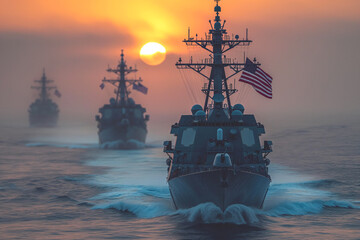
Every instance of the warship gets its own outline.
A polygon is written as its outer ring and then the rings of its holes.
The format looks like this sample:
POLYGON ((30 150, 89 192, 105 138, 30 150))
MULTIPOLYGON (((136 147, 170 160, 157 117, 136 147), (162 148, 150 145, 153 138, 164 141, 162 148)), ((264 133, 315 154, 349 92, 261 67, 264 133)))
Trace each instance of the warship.
POLYGON ((39 97, 31 104, 28 111, 29 113, 29 118, 30 126, 37 127, 55 127, 57 124, 59 114, 59 110, 58 106, 50 97, 50 90, 53 90, 54 95, 58 97, 62 97, 56 86, 50 86, 48 85, 54 81, 47 79, 44 69, 43 74, 40 80, 35 80, 35 83, 37 83, 37 86, 31 86, 32 89, 35 89, 40 91, 39 97))
MULTIPOLYGON (((272 141, 264 141, 263 147, 258 136, 265 133, 264 126, 256 121, 253 114, 244 114, 244 106, 240 104, 231 105, 230 96, 238 91, 228 80, 239 73, 249 73, 253 70, 259 69, 260 63, 243 58, 244 62, 228 58, 223 54, 238 46, 248 47, 252 41, 248 39, 248 33, 246 29, 246 38, 240 40, 238 34, 232 37, 228 35, 225 26, 225 22, 220 19, 221 8, 219 4, 219 0, 215 0, 215 21, 209 21, 211 28, 205 38, 191 37, 189 30, 188 38, 183 41, 186 45, 200 47, 210 53, 210 58, 204 59, 200 63, 193 62, 191 57, 189 62, 184 62, 180 57, 175 65, 179 69, 191 69, 205 78, 208 81, 201 90, 206 95, 204 106, 196 104, 191 109, 191 115, 182 115, 178 123, 172 125, 170 133, 177 139, 173 147, 172 141, 164 141, 164 151, 168 156, 166 163, 168 167, 167 180, 170 192, 175 208, 190 208, 200 204, 209 202, 214 204, 224 211, 229 205, 240 204, 257 208, 262 208, 271 180, 267 170, 270 160, 266 157, 272 150, 272 141), (206 75, 203 69, 210 69, 210 74, 206 75)), ((254 88, 260 93, 262 89, 254 88)))
POLYGON ((98 124, 98 130, 99 142, 103 148, 108 148, 131 149, 144 147, 147 133, 147 126, 146 124, 149 119, 149 115, 143 115, 147 111, 140 104, 136 104, 134 100, 130 96, 130 88, 131 88, 144 94, 147 94, 148 89, 140 82, 144 81, 140 78, 128 79, 127 75, 139 71, 134 67, 128 67, 124 58, 124 54, 122 49, 121 54, 121 58, 118 65, 114 68, 108 68, 107 72, 113 73, 117 75, 117 79, 107 79, 104 77, 100 86, 101 89, 104 89, 106 83, 112 84, 115 88, 115 98, 110 98, 109 104, 106 104, 99 109, 99 115, 96 115, 96 120, 98 124))

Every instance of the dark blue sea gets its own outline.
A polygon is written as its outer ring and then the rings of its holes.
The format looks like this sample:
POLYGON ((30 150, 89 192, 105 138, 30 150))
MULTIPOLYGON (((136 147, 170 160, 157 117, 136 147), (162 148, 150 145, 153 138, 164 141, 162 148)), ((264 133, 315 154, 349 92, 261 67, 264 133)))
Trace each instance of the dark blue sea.
POLYGON ((269 129, 265 139, 272 139, 274 144, 270 168, 272 181, 263 210, 255 209, 240 205, 233 205, 224 212, 209 202, 190 209, 177 210, 173 208, 166 181, 166 155, 162 152, 161 141, 149 140, 145 149, 120 151, 100 149, 97 144, 96 129, 77 127, 70 128, 40 129, 24 127, 0 127, 0 239, 278 239, 360 239, 360 128, 358 124, 342 123, 298 128, 278 129, 269 129))

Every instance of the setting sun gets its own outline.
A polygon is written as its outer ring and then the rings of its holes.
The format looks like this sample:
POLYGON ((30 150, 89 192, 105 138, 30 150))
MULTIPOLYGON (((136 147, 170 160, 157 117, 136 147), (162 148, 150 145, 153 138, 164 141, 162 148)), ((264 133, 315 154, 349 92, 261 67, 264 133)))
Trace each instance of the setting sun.
POLYGON ((148 42, 141 48, 140 53, 140 57, 142 61, 149 65, 158 65, 162 63, 165 59, 166 55, 166 51, 165 47, 158 43, 154 42, 148 42))

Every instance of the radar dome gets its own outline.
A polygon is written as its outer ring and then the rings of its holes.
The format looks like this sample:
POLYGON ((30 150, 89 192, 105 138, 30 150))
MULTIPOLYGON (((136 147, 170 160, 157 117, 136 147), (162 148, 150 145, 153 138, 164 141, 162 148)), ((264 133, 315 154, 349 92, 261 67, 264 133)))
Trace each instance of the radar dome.
POLYGON ((214 25, 214 27, 216 30, 220 30, 221 28, 221 23, 220 22, 216 22, 214 25))
POLYGON ((191 109, 192 114, 195 115, 200 109, 202 111, 203 110, 201 106, 202 105, 197 104, 195 105, 191 108, 191 109))
POLYGON ((196 112, 195 115, 196 116, 205 116, 206 115, 204 111, 200 110, 196 112))
POLYGON ((199 110, 195 113, 194 117, 195 115, 195 118, 197 121, 204 120, 206 119, 206 115, 204 111, 203 110, 199 110))
POLYGON ((115 105, 116 103, 116 102, 115 98, 110 98, 110 103, 111 105, 115 105))
POLYGON ((242 112, 240 113, 244 113, 245 108, 244 107, 242 104, 235 104, 233 107, 234 112, 236 110, 238 110, 242 112))
POLYGON ((231 114, 231 116, 232 120, 239 121, 243 120, 242 119, 242 117, 243 113, 239 110, 233 110, 231 114))
POLYGON ((240 116, 244 114, 239 110, 235 110, 233 111, 232 111, 231 115, 234 116, 240 116))
POLYGON ((131 98, 128 99, 128 104, 131 106, 135 105, 135 101, 131 98))

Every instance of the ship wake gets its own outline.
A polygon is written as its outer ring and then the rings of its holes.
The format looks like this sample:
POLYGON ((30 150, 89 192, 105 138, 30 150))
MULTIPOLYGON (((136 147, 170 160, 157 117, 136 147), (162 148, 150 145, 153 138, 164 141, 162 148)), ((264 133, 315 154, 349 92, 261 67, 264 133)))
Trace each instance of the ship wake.
MULTIPOLYGON (((164 216, 170 216, 183 218, 186 222, 203 223, 208 224, 229 223, 239 225, 253 225, 259 222, 264 218, 295 216, 314 214, 318 214, 329 209, 349 209, 360 210, 360 206, 356 204, 356 201, 338 200, 325 197, 324 199, 317 199, 306 201, 297 201, 290 199, 279 201, 271 197, 271 193, 272 189, 269 190, 270 196, 268 200, 269 204, 263 209, 257 209, 238 204, 231 205, 223 212, 219 207, 212 203, 204 203, 189 209, 183 209, 175 210, 171 203, 171 198, 167 189, 163 187, 135 186, 124 186, 121 190, 99 194, 91 199, 96 202, 91 209, 115 209, 125 213, 131 213, 140 218, 154 218, 164 216)), ((293 183, 280 187, 286 189, 291 192, 294 192, 303 186, 302 192, 306 192, 305 187, 314 183, 302 183, 297 184, 293 183)), ((274 186, 274 192, 278 191, 279 186, 274 186)), ((310 193, 314 190, 310 188, 310 193)), ((329 180, 322 180, 325 182, 329 180)))
POLYGON ((100 145, 100 148, 105 149, 142 149, 146 147, 145 143, 132 139, 131 139, 127 141, 120 140, 108 142, 106 142, 100 145))
POLYGON ((93 176, 87 180, 87 184, 94 185, 103 189, 103 192, 87 200, 91 205, 92 209, 115 209, 121 213, 130 214, 138 218, 154 218, 166 216, 173 218, 178 218, 182 221, 191 223, 220 224, 252 225, 256 226, 264 221, 291 216, 298 216, 318 214, 327 211, 360 211, 360 199, 346 199, 331 191, 336 187, 341 187, 344 183, 331 179, 321 179, 294 171, 282 165, 272 164, 271 173, 273 180, 268 192, 263 209, 257 209, 238 204, 232 205, 223 211, 213 203, 204 203, 189 209, 175 209, 165 180, 163 176, 163 169, 160 165, 161 155, 157 148, 151 148, 135 153, 131 151, 122 151, 120 155, 110 151, 102 154, 100 159, 88 162, 89 166, 106 166, 109 170, 93 176), (138 165, 145 161, 146 165, 138 165))

